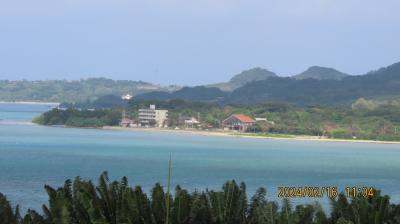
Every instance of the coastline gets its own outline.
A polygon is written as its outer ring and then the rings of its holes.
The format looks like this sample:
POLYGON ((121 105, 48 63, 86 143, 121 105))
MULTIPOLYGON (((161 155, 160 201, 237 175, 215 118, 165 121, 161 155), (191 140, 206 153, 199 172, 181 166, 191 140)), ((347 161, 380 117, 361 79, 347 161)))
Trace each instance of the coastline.
POLYGON ((203 136, 226 137, 246 138, 259 139, 271 139, 280 140, 303 141, 330 142, 356 143, 361 143, 384 144, 400 144, 400 141, 382 141, 368 140, 346 139, 336 139, 322 138, 319 136, 288 135, 276 136, 261 135, 244 133, 235 132, 215 131, 207 131, 191 129, 191 130, 180 129, 176 130, 175 129, 153 128, 128 128, 113 126, 104 126, 101 130, 123 131, 134 132, 153 132, 166 133, 185 134, 203 136))
POLYGON ((0 104, 18 104, 35 105, 46 105, 53 106, 57 106, 61 103, 55 102, 43 102, 27 101, 0 101, 0 104))

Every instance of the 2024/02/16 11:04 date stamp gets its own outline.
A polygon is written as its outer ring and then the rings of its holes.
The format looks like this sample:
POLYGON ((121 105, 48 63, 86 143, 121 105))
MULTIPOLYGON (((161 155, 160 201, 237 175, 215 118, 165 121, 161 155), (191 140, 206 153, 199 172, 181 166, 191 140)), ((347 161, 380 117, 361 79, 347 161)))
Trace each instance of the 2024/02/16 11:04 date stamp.
POLYGON ((343 192, 345 196, 354 198, 357 197, 361 197, 370 198, 374 196, 376 191, 373 187, 361 186, 363 187, 353 186, 348 186, 342 191, 338 191, 338 187, 334 186, 322 187, 315 187, 309 186, 303 187, 299 186, 297 187, 289 186, 282 186, 278 188, 278 198, 303 198, 307 197, 312 198, 320 198, 324 197, 333 198, 337 197, 340 192, 343 192))

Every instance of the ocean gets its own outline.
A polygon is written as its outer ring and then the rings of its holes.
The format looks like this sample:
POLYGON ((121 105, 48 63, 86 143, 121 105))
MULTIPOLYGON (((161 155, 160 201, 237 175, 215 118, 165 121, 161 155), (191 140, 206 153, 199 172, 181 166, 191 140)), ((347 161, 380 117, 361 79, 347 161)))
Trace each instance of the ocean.
MULTIPOLYGON (((43 186, 47 184, 55 187, 62 186, 66 179, 72 179, 78 176, 95 181, 103 171, 108 171, 112 180, 127 176, 131 186, 140 185, 148 192, 155 183, 159 182, 165 186, 167 178, 169 156, 172 155, 172 185, 178 185, 191 190, 220 189, 225 181, 234 179, 238 182, 245 182, 250 196, 259 187, 266 187, 268 198, 277 200, 277 188, 281 186, 308 186, 325 187, 334 186, 343 192, 346 186, 364 187, 371 186, 382 190, 383 194, 388 194, 393 202, 400 203, 400 145, 385 144, 305 141, 241 138, 237 137, 201 136, 189 134, 130 131, 121 131, 38 126, 30 123, 31 119, 50 108, 45 105, 32 105, 0 103, 0 190, 14 205, 19 204, 24 211, 28 208, 40 209, 42 204, 47 204, 47 196, 43 186)), ((316 199, 294 199, 293 203, 311 203, 316 199)), ((324 206, 328 206, 328 198, 319 199, 324 206)))

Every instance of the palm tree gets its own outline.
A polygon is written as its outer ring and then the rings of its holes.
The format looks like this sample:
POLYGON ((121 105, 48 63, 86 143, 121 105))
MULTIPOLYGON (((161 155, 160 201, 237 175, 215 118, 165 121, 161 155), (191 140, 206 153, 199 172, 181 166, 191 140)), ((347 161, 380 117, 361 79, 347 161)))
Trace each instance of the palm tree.
POLYGON ((187 190, 182 189, 179 185, 178 185, 175 190, 175 195, 174 202, 172 206, 171 217, 172 215, 172 220, 171 220, 173 224, 182 224, 187 223, 190 217, 191 203, 192 202, 191 197, 187 190))
POLYGON ((251 199, 251 202, 249 206, 247 221, 248 224, 268 224, 273 223, 273 220, 271 220, 271 216, 269 213, 268 202, 266 198, 266 194, 267 192, 265 188, 259 188, 251 199))
POLYGON ((225 183, 223 187, 223 192, 218 192, 210 191, 208 195, 209 195, 213 217, 217 223, 230 224, 236 224, 245 223, 246 218, 247 206, 246 188, 243 182, 239 187, 234 180, 225 183))
POLYGON ((206 194, 207 193, 201 192, 203 193, 194 192, 192 196, 190 197, 193 199, 192 202, 189 219, 189 224, 209 224, 218 223, 212 216, 212 212, 210 207, 210 203, 206 194))
POLYGON ((159 183, 156 183, 151 192, 151 208, 153 212, 154 223, 159 224, 164 224, 166 221, 166 201, 165 194, 163 189, 159 183))
POLYGON ((48 224, 48 222, 39 214, 36 211, 32 210, 28 210, 26 214, 23 219, 22 219, 20 223, 23 224, 48 224))
POLYGON ((49 208, 45 205, 43 205, 43 209, 45 216, 49 223, 56 224, 69 224, 72 222, 71 203, 70 187, 71 183, 68 179, 62 188, 57 189, 57 190, 45 184, 45 189, 49 197, 49 208))
POLYGON ((267 200, 265 188, 259 188, 248 203, 245 184, 238 185, 234 180, 225 183, 220 191, 187 192, 178 185, 175 189, 174 198, 158 183, 152 188, 150 198, 143 192, 140 186, 130 188, 126 176, 119 181, 109 182, 108 174, 105 172, 100 175, 99 182, 96 187, 92 182, 82 180, 78 177, 72 182, 68 179, 62 187, 55 189, 49 186, 45 186, 49 199, 48 205, 43 205, 43 215, 33 210, 28 210, 22 219, 19 213, 18 205, 14 210, 4 195, 0 194, 0 224, 151 224, 163 224, 167 223, 176 224, 387 224, 400 224, 400 204, 390 204, 388 196, 382 196, 378 190, 372 198, 358 197, 348 200, 344 194, 340 194, 337 198, 331 200, 331 217, 327 217, 320 204, 312 204, 298 205, 293 208, 289 200, 284 199, 280 210, 276 202, 267 200))
POLYGON ((135 205, 134 205, 137 210, 138 214, 138 215, 133 223, 147 224, 151 224, 154 223, 152 218, 152 214, 151 203, 147 196, 142 190, 140 186, 136 186, 134 190, 135 205))
POLYGON ((101 215, 104 217, 105 221, 111 224, 117 224, 117 215, 118 191, 118 182, 109 183, 108 173, 107 172, 103 172, 100 176, 98 185, 96 188, 98 195, 99 202, 98 200, 98 202, 101 215))
POLYGON ((20 220, 19 209, 18 205, 14 210, 13 210, 9 202, 4 195, 0 193, 0 224, 18 224, 20 220))

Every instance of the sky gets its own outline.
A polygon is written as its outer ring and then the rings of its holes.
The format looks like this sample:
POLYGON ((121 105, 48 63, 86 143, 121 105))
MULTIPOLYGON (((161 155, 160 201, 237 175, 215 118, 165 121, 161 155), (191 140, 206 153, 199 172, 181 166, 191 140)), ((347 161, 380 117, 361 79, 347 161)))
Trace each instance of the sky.
POLYGON ((297 74, 314 65, 333 67, 341 71, 352 74, 361 74, 400 61, 400 0, 106 0, 0 0, 0 79, 20 80, 75 79, 94 77, 105 77, 123 80, 141 80, 161 84, 197 85, 227 81, 234 75, 254 67, 262 67, 284 76, 297 74))

